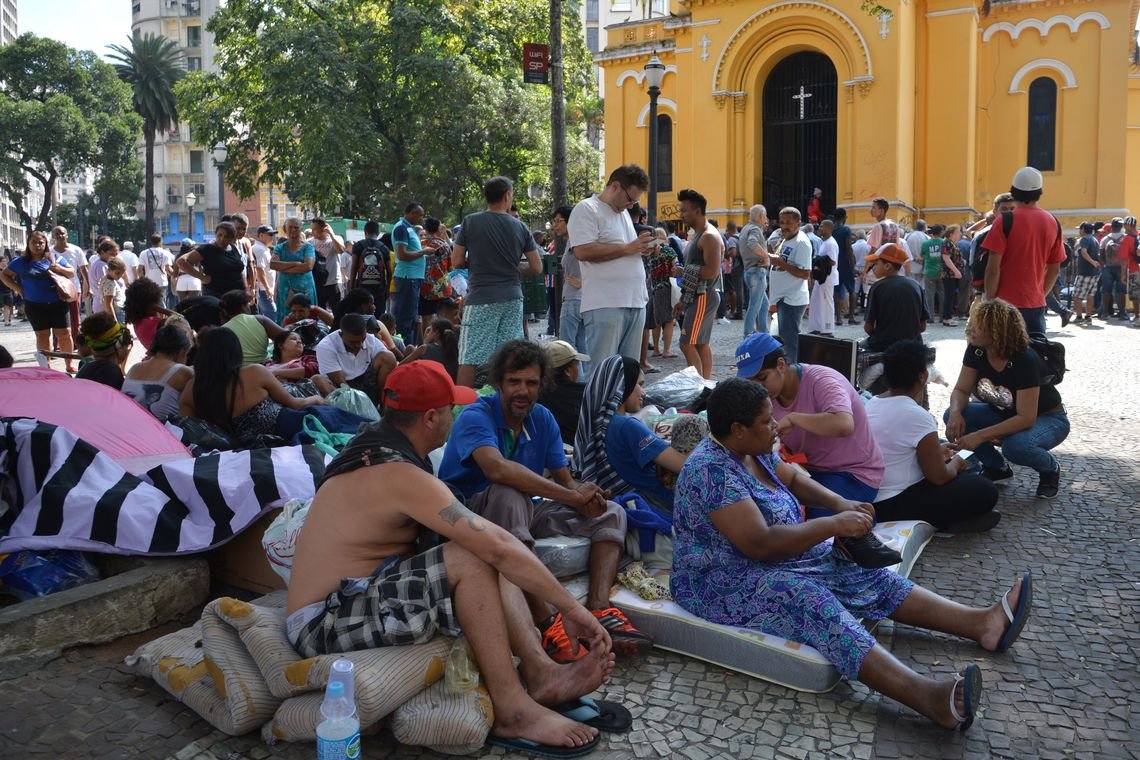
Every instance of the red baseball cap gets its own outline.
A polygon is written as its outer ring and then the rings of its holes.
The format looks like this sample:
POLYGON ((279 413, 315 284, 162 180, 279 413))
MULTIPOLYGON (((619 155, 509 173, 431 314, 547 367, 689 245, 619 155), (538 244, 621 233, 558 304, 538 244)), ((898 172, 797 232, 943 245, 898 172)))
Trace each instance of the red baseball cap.
POLYGON ((387 377, 384 389, 384 405, 402 411, 426 411, 448 405, 471 405, 478 397, 473 389, 455 385, 441 363, 428 360, 418 360, 396 367, 387 377))

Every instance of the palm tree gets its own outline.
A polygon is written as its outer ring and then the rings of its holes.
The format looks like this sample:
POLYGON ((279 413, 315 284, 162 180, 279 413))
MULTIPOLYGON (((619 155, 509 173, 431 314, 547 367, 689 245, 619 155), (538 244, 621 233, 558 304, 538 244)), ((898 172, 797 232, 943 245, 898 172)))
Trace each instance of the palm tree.
POLYGON ((178 43, 160 35, 149 33, 141 36, 131 36, 129 46, 109 45, 119 78, 132 87, 134 109, 144 120, 145 165, 145 221, 147 236, 155 232, 154 149, 156 132, 170 130, 178 124, 178 111, 173 85, 185 75, 185 64, 178 43))

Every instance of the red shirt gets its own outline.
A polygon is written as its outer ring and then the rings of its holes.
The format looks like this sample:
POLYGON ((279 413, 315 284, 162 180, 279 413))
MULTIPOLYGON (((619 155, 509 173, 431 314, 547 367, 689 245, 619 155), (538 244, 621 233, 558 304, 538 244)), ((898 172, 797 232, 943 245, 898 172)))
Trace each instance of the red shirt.
POLYGON ((996 296, 1019 309, 1040 308, 1046 306, 1043 286, 1045 270, 1048 265, 1064 263, 1065 257, 1060 225, 1050 212, 1034 206, 1021 206, 1013 211, 1013 224, 1007 240, 1001 218, 997 218, 984 241, 984 248, 1001 257, 1000 278, 996 296))
POLYGON ((1135 256, 1137 245, 1137 240, 1136 236, 1125 233, 1120 242, 1121 246, 1121 255, 1124 256, 1127 263, 1127 271, 1130 273, 1140 272, 1140 264, 1136 261, 1135 256))

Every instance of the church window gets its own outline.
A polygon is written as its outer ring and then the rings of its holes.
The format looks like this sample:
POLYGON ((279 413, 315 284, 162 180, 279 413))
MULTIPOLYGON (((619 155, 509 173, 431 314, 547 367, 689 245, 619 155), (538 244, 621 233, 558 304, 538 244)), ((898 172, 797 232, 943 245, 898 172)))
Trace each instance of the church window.
POLYGON ((586 43, 589 51, 595 53, 599 51, 599 31, 597 27, 590 27, 586 29, 586 43))
POLYGON ((1039 77, 1031 83, 1028 93, 1029 110, 1028 121, 1028 149, 1027 164, 1041 171, 1055 171, 1057 92, 1057 84, 1049 77, 1039 77))
POLYGON ((586 18, 587 22, 594 22, 598 21, 598 0, 586 0, 585 4, 586 18))
POLYGON ((672 119, 666 115, 657 115, 657 191, 672 191, 673 154, 672 149, 672 119))

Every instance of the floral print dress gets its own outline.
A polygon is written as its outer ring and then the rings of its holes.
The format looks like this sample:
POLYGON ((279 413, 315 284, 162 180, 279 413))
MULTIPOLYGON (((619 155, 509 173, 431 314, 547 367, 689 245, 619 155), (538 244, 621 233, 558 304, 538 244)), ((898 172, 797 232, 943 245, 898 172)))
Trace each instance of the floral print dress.
POLYGON ((710 437, 701 442, 686 461, 676 485, 674 516, 675 541, 672 592, 677 603, 689 612, 714 623, 748 628, 813 646, 847 678, 855 680, 867 653, 877 642, 858 619, 880 620, 892 614, 909 594, 915 584, 891 571, 863 569, 832 551, 832 539, 825 540, 797 556, 770 563, 750 559, 738 550, 716 527, 709 516, 713 511, 752 498, 769 525, 802 523, 801 508, 793 494, 774 476, 778 460, 775 456, 757 458, 779 488, 770 489, 753 476, 734 455, 710 437))

